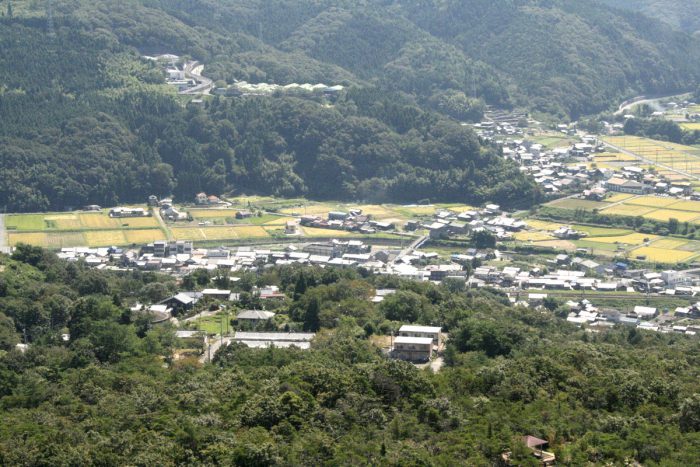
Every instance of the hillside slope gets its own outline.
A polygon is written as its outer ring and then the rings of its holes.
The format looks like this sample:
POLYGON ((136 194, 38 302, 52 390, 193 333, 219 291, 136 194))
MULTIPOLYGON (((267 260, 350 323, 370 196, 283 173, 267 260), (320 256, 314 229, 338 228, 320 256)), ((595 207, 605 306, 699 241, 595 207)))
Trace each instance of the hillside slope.
POLYGON ((694 34, 700 34, 700 0, 685 0, 681 1, 675 0, 599 0, 604 4, 618 8, 641 13, 664 22, 678 29, 694 34))
POLYGON ((653 20, 568 0, 467 1, 223 0, 55 0, 49 17, 48 2, 2 0, 0 23, 0 115, 3 158, 0 162, 0 207, 11 210, 59 209, 88 203, 111 204, 139 201, 152 192, 188 200, 194 191, 251 191, 275 195, 410 202, 426 199, 479 203, 489 199, 507 205, 526 205, 539 197, 532 182, 498 157, 494 148, 480 145, 473 133, 450 120, 479 119, 484 104, 506 107, 520 106, 572 118, 609 108, 620 98, 644 92, 671 92, 695 88, 700 76, 699 48, 695 39, 653 20), (214 80, 287 83, 298 82, 342 84, 349 90, 335 102, 293 98, 249 98, 231 101, 211 100, 206 109, 184 109, 185 101, 164 84, 162 71, 139 56, 158 52, 189 56, 206 64, 206 74, 214 80))

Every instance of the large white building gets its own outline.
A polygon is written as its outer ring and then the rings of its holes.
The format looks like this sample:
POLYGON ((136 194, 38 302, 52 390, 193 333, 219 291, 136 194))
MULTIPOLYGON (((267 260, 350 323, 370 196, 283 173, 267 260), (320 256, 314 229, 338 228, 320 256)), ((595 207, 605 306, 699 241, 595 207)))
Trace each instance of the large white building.
POLYGON ((399 336, 406 337, 427 338, 431 338, 434 345, 440 345, 440 341, 441 327, 426 326, 412 325, 403 325, 399 330, 399 336))
POLYGON ((394 339, 392 351, 392 356, 399 359, 411 361, 426 361, 431 359, 433 350, 433 339, 430 337, 416 337, 398 336, 394 339))

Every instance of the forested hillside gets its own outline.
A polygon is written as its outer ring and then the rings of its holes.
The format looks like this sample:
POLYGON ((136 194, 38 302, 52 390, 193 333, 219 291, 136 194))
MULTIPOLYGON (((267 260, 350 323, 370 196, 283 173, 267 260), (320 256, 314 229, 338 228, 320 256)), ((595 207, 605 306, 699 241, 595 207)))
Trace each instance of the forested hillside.
POLYGON ((633 94, 694 89, 700 75, 700 49, 690 37, 639 15, 628 18, 611 10, 570 1, 486 1, 408 2, 320 0, 310 1, 58 0, 47 2, 1 0, 0 5, 0 118, 0 207, 11 211, 59 209, 93 203, 106 205, 143 200, 148 194, 175 194, 179 200, 190 199, 194 191, 226 191, 380 201, 414 202, 422 200, 479 203, 489 200, 508 206, 526 206, 540 197, 533 184, 455 121, 480 119, 485 104, 503 107, 520 106, 569 118, 610 108, 617 100, 633 94), (163 72, 139 55, 173 53, 201 60, 210 79, 232 83, 236 80, 285 84, 296 82, 343 84, 347 89, 337 100, 286 98, 207 99, 206 109, 184 108, 185 101, 163 84, 163 72))
POLYGON ((664 22, 676 28, 696 35, 700 34, 700 0, 601 0, 602 3, 618 8, 641 13, 664 22))
MULTIPOLYGON (((510 451, 513 465, 538 465, 519 439, 527 434, 548 440, 560 463, 567 465, 694 465, 700 453, 700 402, 698 344, 694 338, 620 328, 594 334, 567 324, 560 309, 545 312, 511 307, 506 297, 489 289, 466 291, 454 283, 437 285, 362 274, 357 270, 287 266, 246 275, 234 286, 244 294, 254 284, 276 284, 289 296, 277 311, 292 329, 313 325, 321 328, 310 349, 251 349, 237 344, 216 353, 213 365, 202 366, 196 359, 172 361, 172 350, 179 345, 169 325, 152 326, 147 316, 130 314, 130 303, 175 292, 175 281, 152 273, 117 274, 57 260, 56 256, 31 247, 21 247, 12 259, 0 255, 0 465, 393 465, 397 466, 500 465, 502 452, 510 451), (371 341, 407 321, 441 326, 450 334, 444 367, 438 374, 386 358, 371 341), (380 304, 370 303, 375 288, 397 287, 398 291, 380 304), (21 339, 30 345, 25 354, 14 348, 21 339)), ((184 281, 210 287, 206 273, 184 281)))

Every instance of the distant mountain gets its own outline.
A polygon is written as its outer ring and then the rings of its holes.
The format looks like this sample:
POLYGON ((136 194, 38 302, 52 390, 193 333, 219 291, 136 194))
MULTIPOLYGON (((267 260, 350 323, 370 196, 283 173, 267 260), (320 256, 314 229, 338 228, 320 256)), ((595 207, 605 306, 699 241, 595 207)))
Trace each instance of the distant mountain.
POLYGON ((615 7, 641 13, 664 22, 676 28, 696 35, 700 34, 700 0, 599 0, 604 4, 615 7))
POLYGON ((479 120, 485 104, 504 108, 521 107, 570 119, 613 108, 623 98, 643 93, 665 93, 695 89, 700 81, 700 47, 696 39, 661 22, 593 3, 570 0, 60 0, 49 2, 0 0, 0 139, 0 207, 15 210, 57 209, 88 203, 110 204, 139 200, 151 192, 188 198, 196 191, 250 191, 286 196, 403 201, 454 200, 476 203, 490 199, 505 205, 526 205, 539 197, 534 184, 454 120, 479 120), (205 109, 184 109, 184 100, 164 85, 163 71, 138 56, 172 52, 205 63, 205 74, 217 82, 310 83, 342 84, 347 90, 332 104, 318 99, 282 98, 210 99, 205 109))

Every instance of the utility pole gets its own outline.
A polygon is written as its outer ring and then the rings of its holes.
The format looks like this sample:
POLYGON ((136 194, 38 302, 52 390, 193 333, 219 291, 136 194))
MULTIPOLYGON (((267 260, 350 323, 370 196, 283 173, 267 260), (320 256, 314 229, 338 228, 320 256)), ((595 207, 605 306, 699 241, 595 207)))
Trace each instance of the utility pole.
POLYGON ((53 17, 53 0, 47 0, 47 22, 48 32, 50 36, 55 36, 54 22, 53 17))

